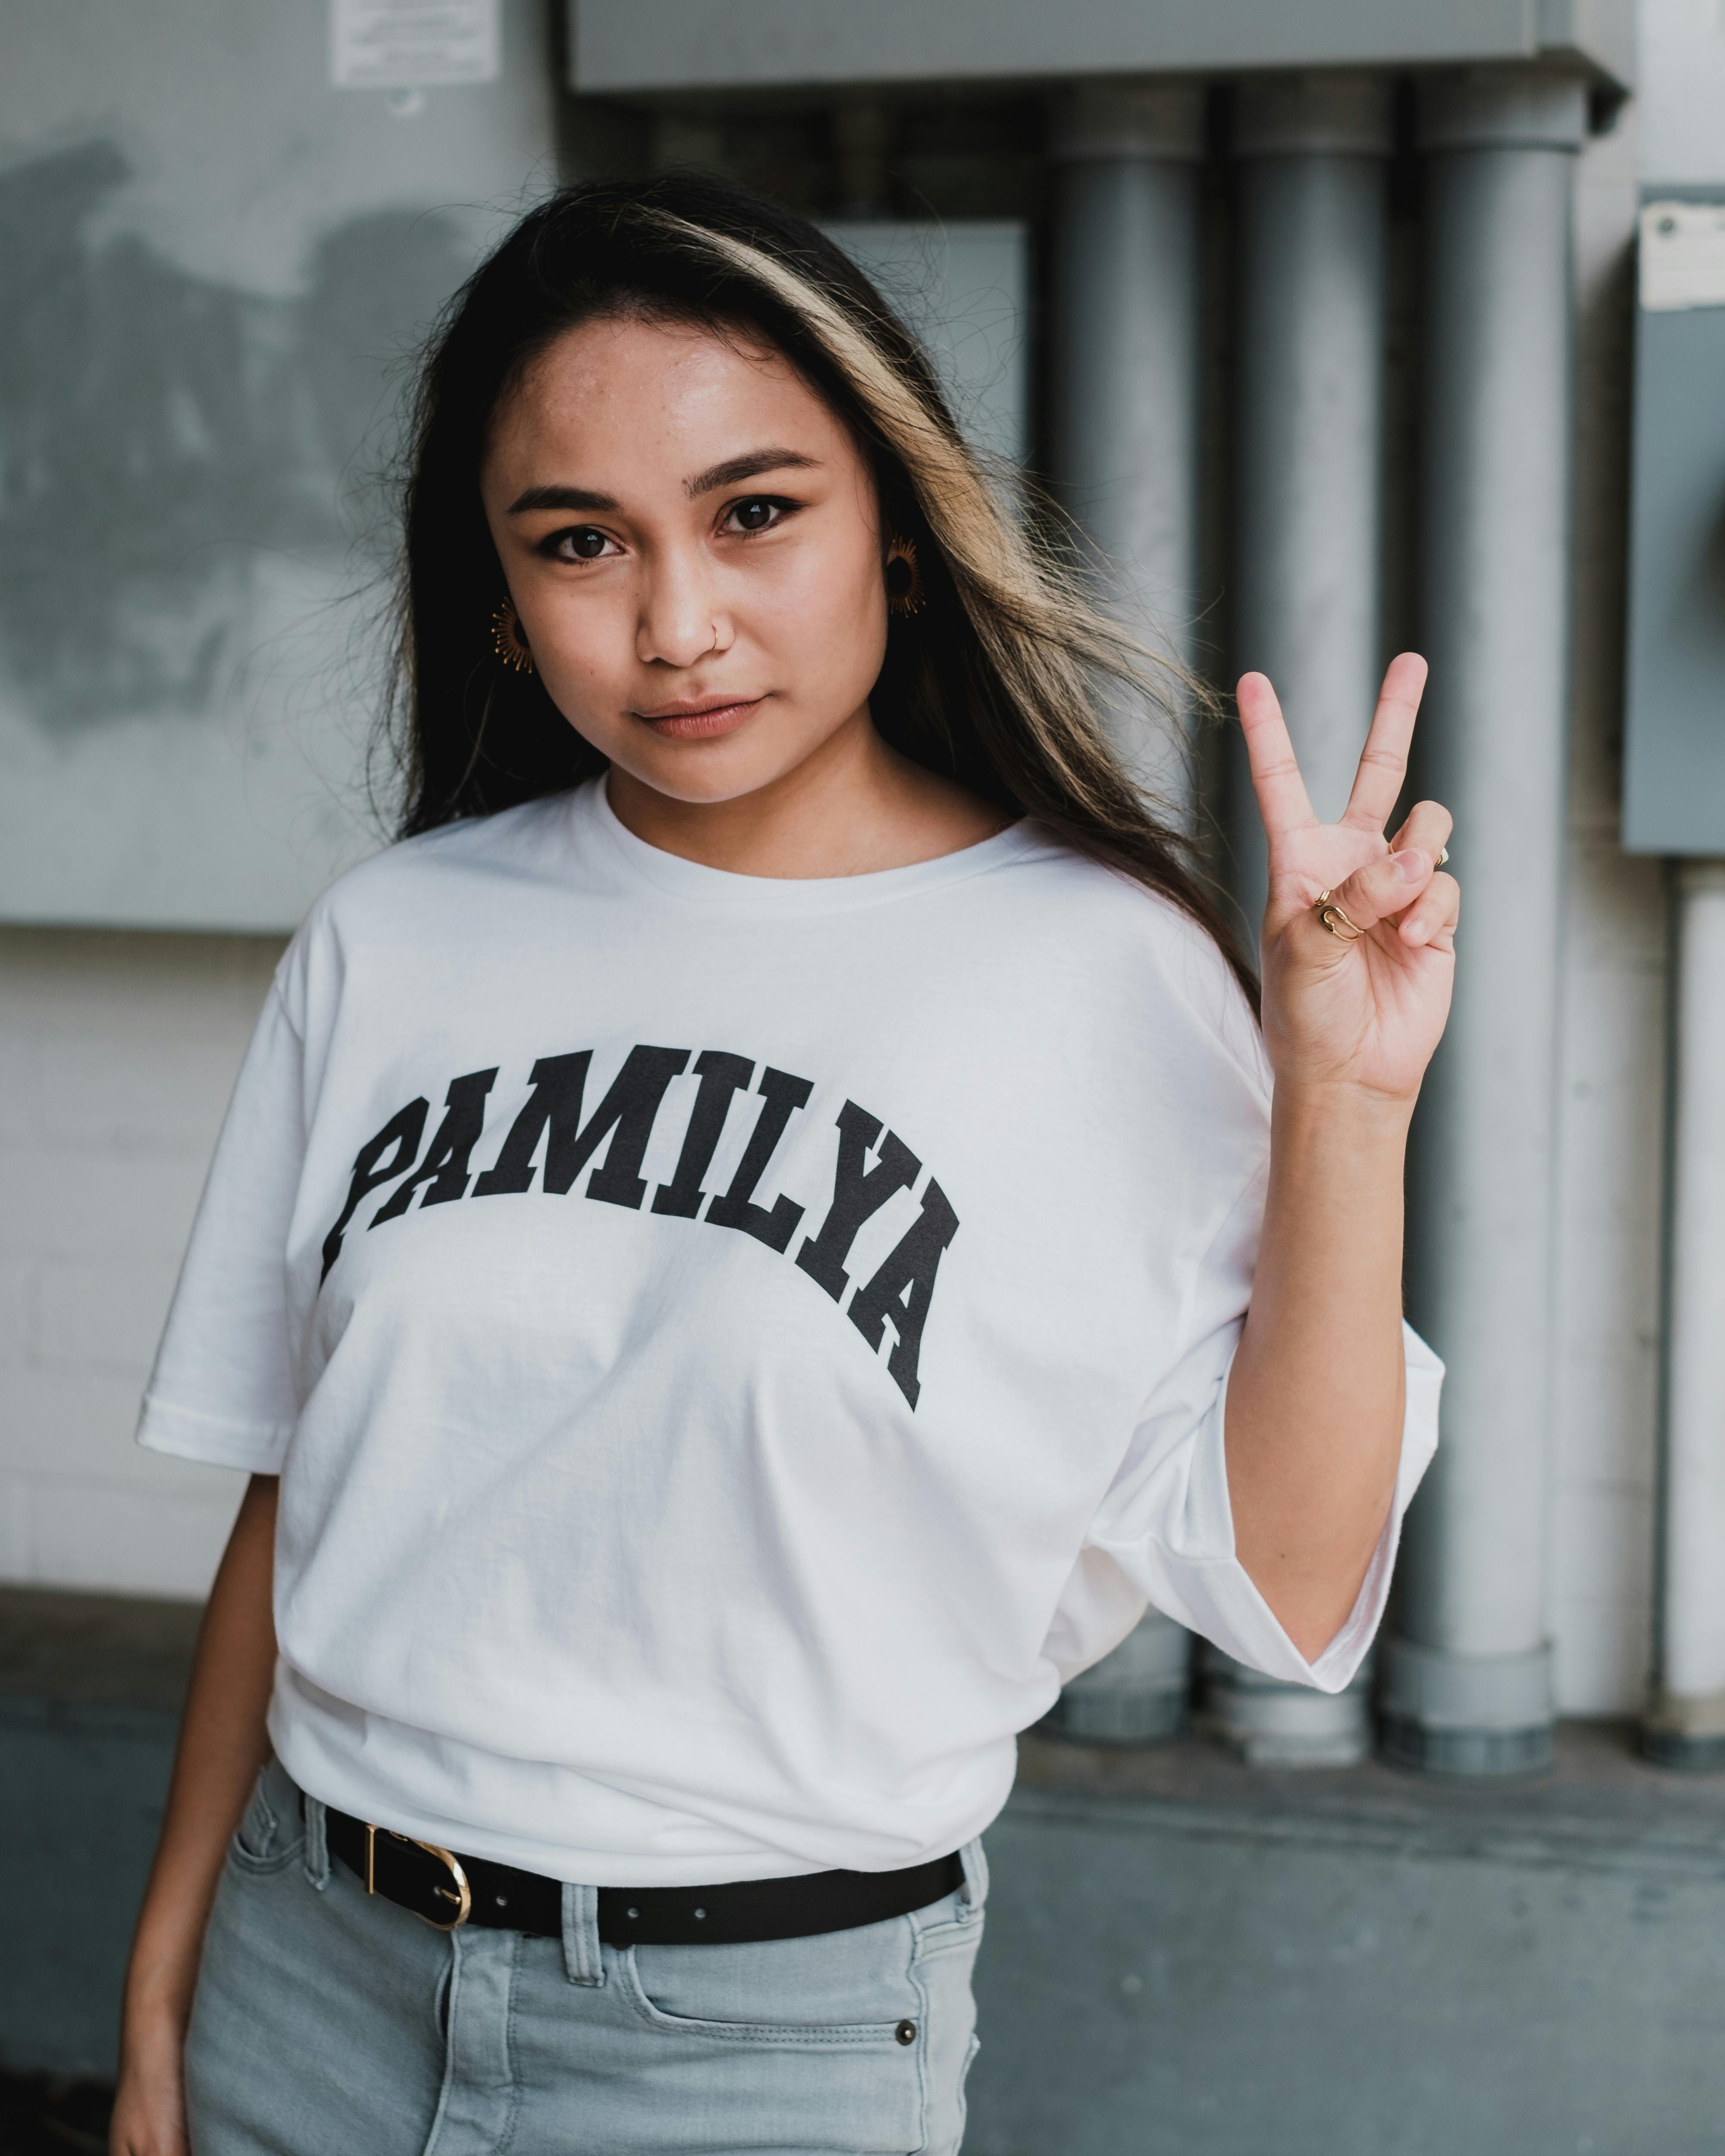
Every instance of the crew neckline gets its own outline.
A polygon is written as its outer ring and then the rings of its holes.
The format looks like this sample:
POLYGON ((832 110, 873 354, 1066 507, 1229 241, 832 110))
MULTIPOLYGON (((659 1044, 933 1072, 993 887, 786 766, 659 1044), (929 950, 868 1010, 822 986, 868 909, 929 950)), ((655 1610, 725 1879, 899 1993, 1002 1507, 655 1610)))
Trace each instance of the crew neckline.
POLYGON ((953 851, 905 866, 829 878, 782 878, 759 876, 715 868, 658 848, 632 833, 612 808, 603 774, 579 787, 573 798, 573 816, 595 828, 629 871, 666 895, 689 900, 778 912, 838 911, 865 907, 960 880, 1048 850, 1051 843, 1028 816, 1022 816, 1000 833, 953 851))

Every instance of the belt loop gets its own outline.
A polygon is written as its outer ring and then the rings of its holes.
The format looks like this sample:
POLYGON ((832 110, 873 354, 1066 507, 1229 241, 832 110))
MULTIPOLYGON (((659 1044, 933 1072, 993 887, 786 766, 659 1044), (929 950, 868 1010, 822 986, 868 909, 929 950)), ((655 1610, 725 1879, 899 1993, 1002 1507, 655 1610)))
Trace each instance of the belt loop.
POLYGON ((964 1876, 964 1912, 968 1918, 982 1915, 987 1900, 989 1881, 988 1867, 982 1841, 978 1837, 966 1844, 959 1853, 964 1876))
POLYGON ((329 1884, 330 1867, 326 1832, 326 1807, 322 1801, 306 1794, 301 1796, 305 1828, 304 1864, 305 1875, 309 1883, 320 1892, 329 1884))
POLYGON ((602 1988, 605 1980, 603 1953, 598 1931, 597 1887, 564 1882, 562 1891, 562 1943, 567 1982, 592 1988, 602 1988))

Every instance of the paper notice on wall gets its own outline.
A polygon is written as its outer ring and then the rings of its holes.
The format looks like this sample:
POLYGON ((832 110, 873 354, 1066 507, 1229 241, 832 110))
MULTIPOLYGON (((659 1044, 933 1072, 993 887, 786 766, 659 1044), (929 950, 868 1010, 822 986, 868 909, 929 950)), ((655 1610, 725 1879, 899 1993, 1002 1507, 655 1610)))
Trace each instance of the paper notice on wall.
POLYGON ((332 84, 337 88, 407 89, 489 82, 497 78, 501 64, 501 0, 331 0, 331 66, 332 84))
POLYGON ((1640 303, 1644 311, 1666 311, 1725 306, 1725 203, 1701 203, 1674 200, 1646 203, 1640 213, 1639 259, 1640 303))

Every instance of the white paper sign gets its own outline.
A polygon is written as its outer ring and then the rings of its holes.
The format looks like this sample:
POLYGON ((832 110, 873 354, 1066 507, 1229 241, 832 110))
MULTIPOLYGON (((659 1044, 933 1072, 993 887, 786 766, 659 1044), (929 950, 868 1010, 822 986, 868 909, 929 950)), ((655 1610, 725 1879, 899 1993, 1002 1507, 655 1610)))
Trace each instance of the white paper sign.
POLYGON ((1640 215, 1640 305, 1651 311, 1670 311, 1725 305, 1725 205, 1666 200, 1645 204, 1640 215))
POLYGON ((501 0, 331 0, 331 70, 336 88, 401 89, 489 82, 497 78, 501 64, 501 0))

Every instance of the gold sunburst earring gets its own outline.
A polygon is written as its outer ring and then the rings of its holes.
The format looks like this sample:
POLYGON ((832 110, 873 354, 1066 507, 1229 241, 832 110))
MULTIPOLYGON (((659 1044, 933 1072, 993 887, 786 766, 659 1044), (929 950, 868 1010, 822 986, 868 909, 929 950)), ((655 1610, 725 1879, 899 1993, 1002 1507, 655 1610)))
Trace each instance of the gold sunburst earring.
POLYGON ((514 671, 531 673, 536 671, 532 653, 522 633, 519 619, 511 599, 506 596, 499 603, 491 615, 492 640, 497 658, 514 671))
POLYGON ((894 534, 888 548, 885 567, 885 578, 890 612, 901 618, 911 617, 922 610, 926 602, 926 592, 914 543, 894 534))

